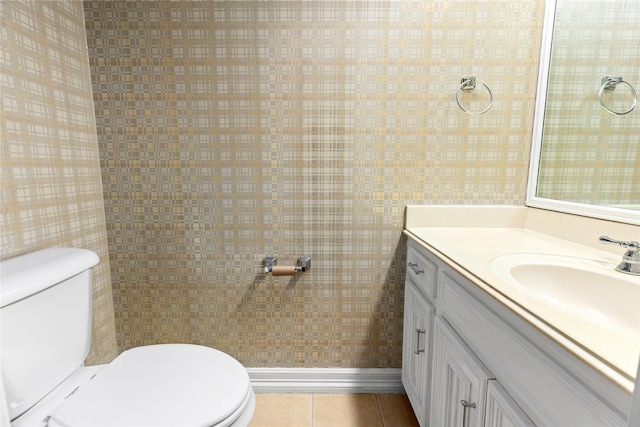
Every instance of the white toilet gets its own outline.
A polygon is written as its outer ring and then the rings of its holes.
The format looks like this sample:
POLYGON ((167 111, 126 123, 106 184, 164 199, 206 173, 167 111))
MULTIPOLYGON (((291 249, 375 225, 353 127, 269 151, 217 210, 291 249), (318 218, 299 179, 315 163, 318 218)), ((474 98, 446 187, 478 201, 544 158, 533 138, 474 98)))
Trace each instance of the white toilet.
POLYGON ((223 352, 204 346, 181 344, 155 345, 135 348, 124 352, 108 365, 85 367, 81 365, 89 352, 91 335, 91 268, 99 262, 97 254, 87 250, 68 248, 50 248, 0 262, 0 283, 1 371, 6 400, 2 407, 8 409, 12 427, 28 426, 77 427, 161 426, 244 427, 249 424, 255 409, 255 397, 247 371, 238 361, 223 352))

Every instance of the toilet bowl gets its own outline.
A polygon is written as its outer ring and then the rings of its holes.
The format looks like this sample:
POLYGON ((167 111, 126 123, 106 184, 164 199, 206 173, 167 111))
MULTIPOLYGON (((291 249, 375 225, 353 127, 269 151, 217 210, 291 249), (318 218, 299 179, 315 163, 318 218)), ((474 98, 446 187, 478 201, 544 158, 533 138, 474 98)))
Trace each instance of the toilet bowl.
POLYGON ((208 347, 183 344, 165 344, 133 348, 124 352, 108 365, 81 368, 50 396, 12 422, 13 427, 45 425, 49 427, 87 426, 104 427, 131 426, 169 426, 240 427, 248 425, 255 408, 255 397, 245 368, 233 358, 222 352, 208 347))
POLYGON ((51 248, 0 263, 0 316, 3 384, 12 426, 89 427, 160 426, 246 427, 255 411, 255 397, 247 371, 236 359, 220 351, 206 346, 186 344, 166 344, 138 347, 125 351, 107 365, 85 367, 81 365, 88 352, 90 335, 90 268, 97 263, 97 256, 90 251, 66 248, 51 248))

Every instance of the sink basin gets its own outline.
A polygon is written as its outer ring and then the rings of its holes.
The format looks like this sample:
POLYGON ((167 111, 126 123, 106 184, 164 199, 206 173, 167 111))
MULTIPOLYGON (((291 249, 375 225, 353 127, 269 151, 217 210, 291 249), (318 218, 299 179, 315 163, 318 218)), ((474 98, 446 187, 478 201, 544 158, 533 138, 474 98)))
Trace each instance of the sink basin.
POLYGON ((560 325, 560 329, 590 328, 607 329, 612 333, 627 335, 635 341, 640 337, 640 277, 616 272, 613 265, 588 259, 542 254, 511 254, 498 257, 492 261, 491 268, 511 289, 506 289, 506 294, 555 326, 560 325))

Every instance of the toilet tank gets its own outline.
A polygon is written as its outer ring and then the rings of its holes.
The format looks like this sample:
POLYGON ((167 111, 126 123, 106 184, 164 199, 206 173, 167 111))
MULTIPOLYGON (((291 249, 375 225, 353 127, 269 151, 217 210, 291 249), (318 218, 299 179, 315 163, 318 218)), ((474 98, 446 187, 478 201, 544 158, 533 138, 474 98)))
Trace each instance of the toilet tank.
POLYGON ((92 297, 91 270, 100 260, 94 252, 84 249, 55 247, 42 250, 0 262, 0 336, 1 372, 11 419, 17 417, 41 399, 82 365, 90 349, 92 297))

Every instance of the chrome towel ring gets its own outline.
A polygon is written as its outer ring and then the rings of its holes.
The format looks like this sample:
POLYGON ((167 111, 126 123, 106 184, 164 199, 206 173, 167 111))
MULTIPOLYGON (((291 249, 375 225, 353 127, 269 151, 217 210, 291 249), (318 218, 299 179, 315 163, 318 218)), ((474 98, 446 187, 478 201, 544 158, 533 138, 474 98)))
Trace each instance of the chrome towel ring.
POLYGON ((638 99, 637 94, 635 90, 632 85, 625 81, 620 77, 606 76, 602 78, 602 85, 598 93, 598 96, 600 103, 605 110, 610 113, 616 115, 625 115, 631 112, 636 108, 638 99), (631 107, 625 111, 616 111, 609 108, 605 103, 603 99, 603 94, 605 90, 614 90, 618 84, 626 85, 629 89, 633 97, 633 101, 631 107))
POLYGON ((458 105, 466 114, 475 116, 480 115, 485 113, 492 107, 493 101, 493 96, 492 92, 486 83, 479 79, 474 76, 469 76, 461 78, 461 83, 458 87, 456 91, 456 101, 458 105), (488 92, 490 97, 488 106, 484 110, 477 112, 471 111, 467 109, 462 105, 460 101, 459 96, 461 89, 466 91, 476 89, 476 83, 480 83, 486 88, 488 92))

